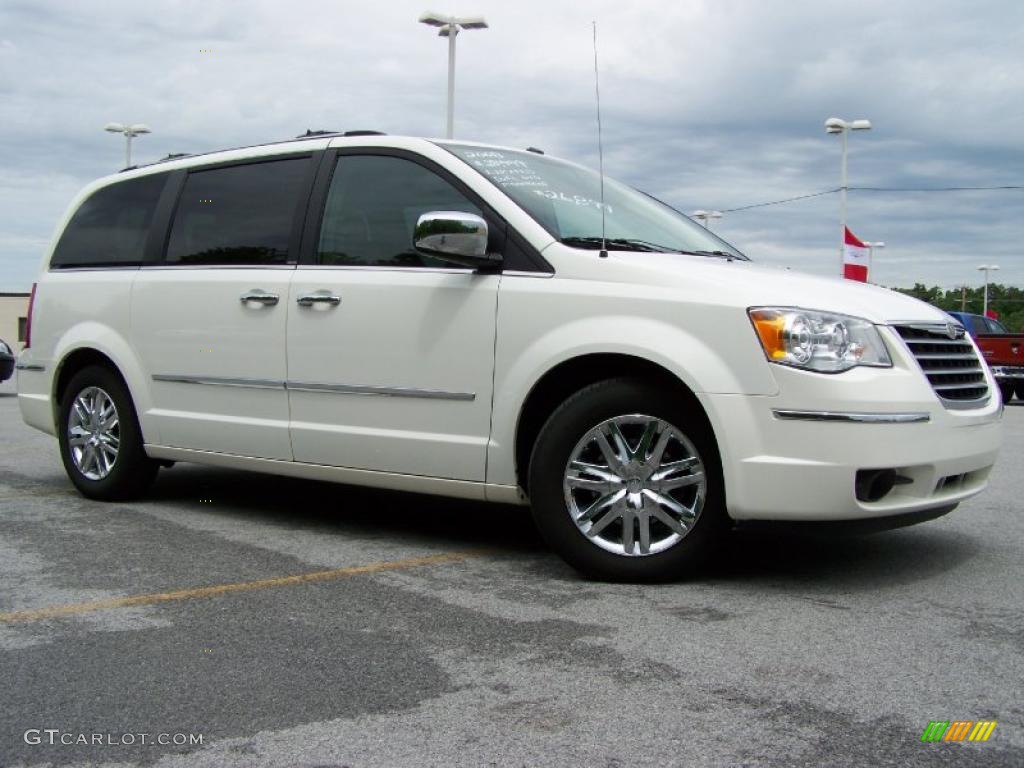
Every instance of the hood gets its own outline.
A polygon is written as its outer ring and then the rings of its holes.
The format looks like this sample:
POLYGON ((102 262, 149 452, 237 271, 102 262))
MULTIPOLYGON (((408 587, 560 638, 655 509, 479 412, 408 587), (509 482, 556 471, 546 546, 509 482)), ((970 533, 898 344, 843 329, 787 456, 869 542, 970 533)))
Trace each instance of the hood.
POLYGON ((792 307, 838 313, 864 318, 876 324, 907 322, 947 323, 951 319, 937 307, 888 289, 835 277, 824 277, 737 260, 675 254, 610 251, 607 259, 599 259, 597 252, 572 249, 557 243, 543 253, 554 262, 559 274, 566 277, 646 284, 656 287, 674 289, 685 295, 695 295, 705 300, 710 295, 722 302, 745 307, 760 306, 792 307), (562 270, 563 256, 566 268, 562 270))

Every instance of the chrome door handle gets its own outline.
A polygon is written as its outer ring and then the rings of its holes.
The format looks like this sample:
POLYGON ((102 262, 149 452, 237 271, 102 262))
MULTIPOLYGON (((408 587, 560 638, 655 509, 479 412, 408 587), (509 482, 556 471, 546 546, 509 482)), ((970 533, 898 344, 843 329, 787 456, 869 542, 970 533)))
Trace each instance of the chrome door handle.
POLYGON ((297 298, 297 302, 299 306, 309 307, 315 304, 327 304, 331 306, 336 306, 340 304, 341 300, 340 296, 334 295, 325 291, 302 295, 297 298))
POLYGON ((240 301, 243 305, 249 302, 256 302, 266 306, 273 306, 279 303, 279 296, 276 294, 269 293, 259 289, 253 289, 241 295, 240 301))

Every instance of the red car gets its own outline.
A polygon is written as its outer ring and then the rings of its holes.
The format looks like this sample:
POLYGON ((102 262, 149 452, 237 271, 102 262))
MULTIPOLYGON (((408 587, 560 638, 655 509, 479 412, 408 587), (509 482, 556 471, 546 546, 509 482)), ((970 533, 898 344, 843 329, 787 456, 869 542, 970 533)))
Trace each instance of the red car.
POLYGON ((980 315, 961 312, 949 312, 955 319, 960 322, 975 340, 999 385, 1004 401, 1008 403, 1015 393, 1019 399, 1024 400, 1024 334, 1011 334, 1005 326, 997 320, 980 315))

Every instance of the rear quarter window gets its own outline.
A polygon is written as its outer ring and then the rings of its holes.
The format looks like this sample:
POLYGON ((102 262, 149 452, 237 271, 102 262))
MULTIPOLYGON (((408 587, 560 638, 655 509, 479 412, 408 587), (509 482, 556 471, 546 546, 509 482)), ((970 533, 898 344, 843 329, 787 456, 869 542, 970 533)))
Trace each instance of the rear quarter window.
POLYGON ((51 269, 83 267, 121 266, 139 266, 144 258, 144 250, 154 211, 168 175, 163 173, 117 182, 97 190, 79 206, 61 235, 50 262, 51 269))

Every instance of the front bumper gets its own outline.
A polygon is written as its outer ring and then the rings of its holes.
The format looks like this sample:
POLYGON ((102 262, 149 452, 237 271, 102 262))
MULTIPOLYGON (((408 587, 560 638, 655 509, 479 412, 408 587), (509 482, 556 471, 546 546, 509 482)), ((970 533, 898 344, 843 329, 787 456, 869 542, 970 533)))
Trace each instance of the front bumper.
POLYGON ((990 370, 997 381, 1009 380, 1017 382, 1024 382, 1024 366, 1015 366, 993 365, 990 370))
POLYGON ((995 391, 983 407, 972 410, 945 409, 918 368, 906 360, 890 369, 857 369, 832 378, 786 368, 775 371, 781 389, 778 396, 706 395, 702 398, 712 420, 722 454, 729 514, 736 520, 834 521, 890 517, 947 508, 979 493, 987 484, 1001 441, 1001 402, 995 391), (894 469, 903 480, 879 501, 858 501, 855 485, 858 470, 894 469))

